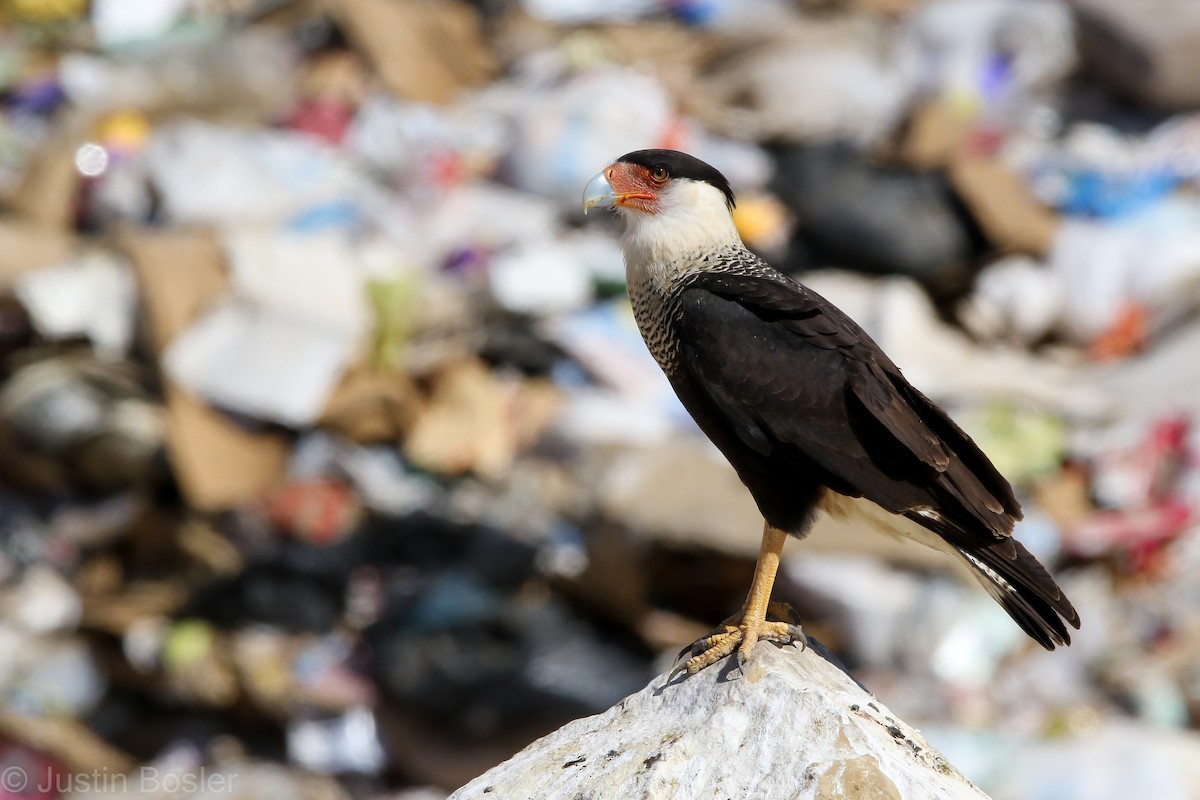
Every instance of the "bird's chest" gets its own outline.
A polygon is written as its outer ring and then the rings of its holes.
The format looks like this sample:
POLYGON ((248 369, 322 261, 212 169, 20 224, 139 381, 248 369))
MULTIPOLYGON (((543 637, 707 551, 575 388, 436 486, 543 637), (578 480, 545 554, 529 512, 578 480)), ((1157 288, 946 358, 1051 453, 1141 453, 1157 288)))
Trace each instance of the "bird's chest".
POLYGON ((634 247, 626 248, 626 276, 628 292, 636 321, 647 347, 668 377, 674 379, 679 359, 680 341, 676 333, 676 326, 682 312, 681 295, 701 274, 749 272, 753 269, 742 256, 747 254, 738 245, 706 251, 678 253, 670 257, 642 251, 634 247))
POLYGON ((634 317, 640 332, 649 350, 662 369, 670 375, 678 357, 678 338, 673 335, 675 308, 674 298, 678 293, 677 280, 666 274, 666 269, 656 269, 652 265, 627 269, 627 287, 634 317))

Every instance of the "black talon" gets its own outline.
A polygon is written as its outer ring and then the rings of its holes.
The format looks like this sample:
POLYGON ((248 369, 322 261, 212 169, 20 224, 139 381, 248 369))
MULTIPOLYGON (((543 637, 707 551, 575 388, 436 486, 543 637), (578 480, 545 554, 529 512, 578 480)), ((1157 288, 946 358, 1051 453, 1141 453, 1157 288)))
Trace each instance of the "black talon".
POLYGON ((677 655, 673 663, 677 664, 684 655, 687 654, 691 657, 698 655, 704 651, 704 648, 696 649, 702 644, 704 640, 700 639, 682 648, 677 655))
POLYGON ((681 650, 675 661, 675 667, 668 676, 667 683, 669 683, 679 674, 686 671, 691 658, 703 653, 706 648, 701 648, 697 651, 697 647, 703 643, 703 640, 699 640, 681 650), (685 660, 681 660, 685 654, 689 654, 689 658, 685 660))

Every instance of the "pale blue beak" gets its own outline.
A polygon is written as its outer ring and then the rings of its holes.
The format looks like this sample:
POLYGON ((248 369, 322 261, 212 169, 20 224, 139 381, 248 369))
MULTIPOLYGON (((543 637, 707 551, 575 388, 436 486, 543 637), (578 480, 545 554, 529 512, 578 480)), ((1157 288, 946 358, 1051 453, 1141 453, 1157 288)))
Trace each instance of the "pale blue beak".
POLYGON ((618 197, 603 171, 594 176, 585 187, 583 198, 583 210, 585 214, 594 207, 604 208, 615 207, 618 197))

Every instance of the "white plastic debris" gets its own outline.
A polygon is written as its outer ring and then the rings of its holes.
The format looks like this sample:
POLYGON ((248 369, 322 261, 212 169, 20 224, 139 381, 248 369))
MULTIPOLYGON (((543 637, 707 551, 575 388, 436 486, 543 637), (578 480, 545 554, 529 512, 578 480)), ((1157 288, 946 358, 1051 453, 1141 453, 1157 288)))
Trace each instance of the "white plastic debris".
POLYGON ((577 389, 566 393, 565 400, 553 426, 566 440, 590 447, 599 444, 649 445, 665 441, 678 431, 679 425, 676 418, 666 413, 649 413, 641 401, 622 396, 613 392, 594 389, 577 389))
POLYGON ((491 183, 473 182, 456 188, 438 199, 437 203, 426 202, 416 212, 419 238, 410 245, 422 254, 424 262, 442 263, 451 253, 472 247, 487 252, 502 252, 507 249, 545 240, 547 234, 560 230, 558 210, 554 204, 542 197, 491 183))
POLYGON ((582 308, 593 298, 591 277, 574 249, 564 241, 547 239, 542 241, 533 241, 518 249, 501 254, 492 263, 489 270, 489 280, 492 294, 503 307, 514 312, 543 315, 563 313, 582 308))
POLYGON ((98 44, 105 48, 111 48, 156 38, 170 30, 183 16, 192 4, 189 0, 156 0, 150 4, 143 0, 94 0, 91 5, 91 15, 92 27, 98 44))
POLYGON ((1143 308, 1156 328, 1200 306, 1200 219, 1200 204, 1189 198, 1169 198, 1139 216, 1105 223, 1070 219, 1062 225, 1049 261, 1064 289, 1066 299, 1062 329, 1072 340, 1086 342, 1106 331, 1125 307, 1133 303, 1143 308))
POLYGON ((356 337, 352 332, 305 317, 273 312, 237 301, 222 304, 202 318, 170 345, 162 360, 169 375, 181 385, 212 400, 217 405, 255 417, 297 427, 307 426, 319 417, 354 352, 356 337))
POLYGON ((620 300, 606 303, 551 321, 545 326, 549 335, 587 370, 596 382, 630 399, 640 401, 647 414, 654 407, 668 407, 682 411, 664 375, 647 350, 635 323, 628 301, 620 300))
POLYGON ((298 442, 289 467, 289 475, 296 479, 336 476, 348 479, 369 508, 384 514, 399 515, 430 507, 439 493, 439 487, 426 475, 408 470, 401 456, 393 446, 363 446, 318 430, 303 436, 298 442))
POLYGON ((334 719, 298 721, 290 724, 287 734, 289 760, 307 769, 323 773, 347 773, 376 774, 384 767, 385 757, 377 732, 375 719, 371 709, 356 708, 334 719))
POLYGON ((237 225, 289 223, 303 227, 306 213, 312 215, 323 210, 331 217, 338 212, 351 216, 358 207, 358 198, 371 192, 368 184, 339 152, 306 135, 284 131, 240 129, 197 121, 185 121, 157 129, 145 154, 149 175, 161 195, 166 216, 176 223, 207 223, 237 225))
POLYGON ((1066 287, 1047 266, 1025 256, 1012 256, 988 266, 977 277, 973 294, 968 298, 960 312, 960 318, 976 335, 986 340, 1003 341, 1025 345, 1035 342, 1051 333, 1057 327, 1066 303, 1066 287))
MULTIPOLYGON (((144 397, 131 375, 103 362, 75 356, 41 360, 15 371, 0 393, 0 407, 9 433, 39 454, 52 458, 65 466, 65 472, 50 472, 45 479, 68 481, 104 494, 142 484, 157 473, 157 460, 163 443, 164 423, 161 407, 144 397)), ((103 526, 106 521, 101 511, 90 523, 103 526)))
POLYGON ((105 676, 99 669, 86 642, 80 638, 49 637, 31 634, 10 626, 0 626, 0 650, 4 655, 0 660, 0 693, 9 707, 26 713, 78 717, 89 713, 103 697, 107 688, 105 676))
POLYGON ((309 426, 320 416, 346 368, 361 349, 375 322, 367 301, 370 280, 396 278, 410 268, 398 246, 381 238, 354 243, 341 231, 301 234, 238 226, 227 234, 231 293, 174 340, 164 355, 164 366, 175 381, 220 406, 255 417, 297 427, 309 426))
POLYGON ((26 272, 17 278, 13 288, 27 310, 38 332, 50 340, 82 336, 88 337, 101 357, 119 359, 128 351, 134 331, 137 296, 135 280, 128 266, 113 255, 96 252, 54 267, 26 272))
POLYGON ((47 566, 37 565, 25 572, 20 581, 3 598, 4 619, 32 633, 44 634, 75 629, 82 617, 82 603, 76 591, 58 572, 47 566))
POLYGON ((625 281, 625 272, 624 257, 619 241, 607 232, 597 228, 585 228, 571 233, 563 237, 594 281, 614 285, 623 285, 625 281))
POLYGON ((370 96, 359 109, 346 133, 345 146, 369 167, 388 176, 399 186, 426 191, 439 179, 438 170, 470 171, 489 168, 500 157, 510 138, 506 121, 498 110, 467 102, 448 107, 402 101, 390 95, 381 93, 370 96))
POLYGON ((1200 323, 1193 321, 1139 357, 1121 360, 1088 376, 1096 388, 1110 403, 1111 415, 1103 434, 1093 430, 1081 432, 1076 438, 1071 449, 1078 454, 1096 456, 1103 454, 1107 449, 1125 447, 1141 438, 1154 423, 1170 415, 1183 415, 1200 420, 1200 371, 1194 367, 1196 355, 1200 350, 1200 323))
MULTIPOLYGON (((362 335, 370 328, 370 320, 365 282, 378 271, 387 269, 387 259, 367 261, 361 247, 356 247, 341 233, 290 234, 259 227, 240 227, 227 234, 226 245, 233 294, 246 302, 282 314, 313 321, 314 325, 340 329, 352 336, 362 335)), ((398 268, 401 256, 395 252, 391 268, 398 268)))
POLYGON ((1045 265, 1019 256, 1007 259, 982 270, 972 295, 962 308, 962 320, 974 333, 985 338, 1027 344, 1052 334, 1079 345, 1087 345, 1113 328, 1132 309, 1143 316, 1150 336, 1170 327, 1200 307, 1200 203, 1185 195, 1159 201, 1139 213, 1110 220, 1064 219, 1045 265))
POLYGON ((132 622, 123 635, 121 644, 122 652, 129 664, 136 670, 143 673, 150 673, 159 668, 162 650, 170 628, 170 620, 159 616, 147 616, 132 622))
POLYGON ((1200 737, 1194 733, 1126 721, 1093 723, 1091 731, 1049 740, 1029 740, 1028 735, 999 735, 993 730, 975 732, 962 728, 922 725, 923 732, 936 747, 995 800, 1124 800, 1133 796, 1163 800, 1192 800, 1200 780, 1200 737))
POLYGON ((660 0, 523 0, 522 5, 529 14, 540 19, 563 25, 573 25, 602 22, 629 22, 659 11, 666 4, 660 0))
MULTIPOLYGON (((215 37, 181 37, 169 47, 145 48, 121 57, 110 57, 82 50, 66 50, 58 63, 58 74, 63 90, 73 105, 95 115, 108 110, 130 109, 240 107, 281 112, 292 96, 291 88, 296 78, 294 42, 283 32, 260 26, 215 37)), ((124 4, 151 11, 176 5, 176 0, 148 3, 141 0, 123 0, 124 4)))

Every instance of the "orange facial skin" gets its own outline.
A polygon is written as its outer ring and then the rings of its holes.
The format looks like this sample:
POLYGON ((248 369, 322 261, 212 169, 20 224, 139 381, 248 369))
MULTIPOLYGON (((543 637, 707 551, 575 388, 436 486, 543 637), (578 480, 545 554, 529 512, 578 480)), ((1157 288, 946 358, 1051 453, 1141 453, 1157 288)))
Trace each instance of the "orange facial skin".
POLYGON ((615 205, 634 209, 651 214, 657 213, 658 192, 665 184, 668 178, 665 174, 660 177, 653 174, 651 170, 643 166, 621 162, 617 162, 605 169, 604 174, 616 194, 615 205))

